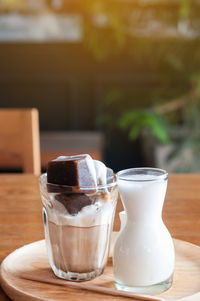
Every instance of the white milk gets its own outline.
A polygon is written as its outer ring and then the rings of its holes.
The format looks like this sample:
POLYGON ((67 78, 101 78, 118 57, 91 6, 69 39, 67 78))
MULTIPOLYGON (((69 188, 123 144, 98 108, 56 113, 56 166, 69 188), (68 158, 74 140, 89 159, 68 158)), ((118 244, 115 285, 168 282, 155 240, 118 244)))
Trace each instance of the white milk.
POLYGON ((143 287, 155 285, 162 282, 166 282, 173 277, 174 265, 174 246, 170 235, 162 220, 161 214, 167 186, 167 180, 161 176, 140 174, 136 175, 124 175, 118 178, 118 185, 127 216, 126 224, 123 226, 115 245, 113 258, 114 264, 114 279, 118 287, 143 287))

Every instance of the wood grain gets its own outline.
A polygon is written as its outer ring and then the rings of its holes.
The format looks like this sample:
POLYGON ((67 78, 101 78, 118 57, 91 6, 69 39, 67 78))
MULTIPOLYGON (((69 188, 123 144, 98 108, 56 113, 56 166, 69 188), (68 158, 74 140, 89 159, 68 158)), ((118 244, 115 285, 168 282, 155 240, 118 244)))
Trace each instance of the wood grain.
MULTIPOLYGON (((41 204, 37 177, 29 174, 7 175, 0 175, 0 261, 2 261, 9 253, 26 244, 42 239, 44 238, 43 230, 41 208, 41 204)), ((200 174, 182 175, 171 174, 169 178, 167 194, 163 211, 163 219, 169 230, 174 237, 200 245, 200 174)), ((0 301, 10 300, 5 295, 0 289, 0 301)), ((119 229, 119 221, 118 214, 116 214, 115 223, 115 230, 119 229)), ((123 209, 120 201, 117 208, 117 212, 123 209)))
MULTIPOLYGON (((39 241, 25 246, 12 253, 3 261, 1 271, 2 283, 3 287, 9 296, 13 298, 14 301, 25 301, 31 296, 37 300, 42 297, 45 300, 53 300, 58 301, 65 300, 66 293, 67 291, 68 300, 70 301, 81 297, 82 301, 89 300, 103 300, 115 300, 114 296, 101 295, 94 291, 93 292, 82 290, 72 287, 64 287, 59 285, 66 285, 70 283, 55 277, 49 265, 44 241, 39 241), (28 280, 27 277, 30 278, 43 279, 48 282, 58 284, 56 285, 51 285, 46 283, 28 280), (46 289, 48 285, 48 290, 46 289)), ((200 276, 200 247, 194 245, 189 243, 178 240, 174 240, 176 259, 173 286, 167 291, 161 294, 158 298, 163 298, 167 301, 174 300, 178 300, 185 297, 195 295, 200 298, 200 284, 199 280, 200 276)), ((89 285, 96 288, 100 287, 101 288, 115 289, 113 282, 113 272, 112 261, 109 262, 103 275, 91 281, 85 283, 81 283, 82 287, 89 285)), ((119 301, 126 300, 117 293, 119 301)), ((77 286, 80 284, 76 283, 74 284, 77 286)), ((136 298, 136 300, 140 300, 140 298, 136 298)))

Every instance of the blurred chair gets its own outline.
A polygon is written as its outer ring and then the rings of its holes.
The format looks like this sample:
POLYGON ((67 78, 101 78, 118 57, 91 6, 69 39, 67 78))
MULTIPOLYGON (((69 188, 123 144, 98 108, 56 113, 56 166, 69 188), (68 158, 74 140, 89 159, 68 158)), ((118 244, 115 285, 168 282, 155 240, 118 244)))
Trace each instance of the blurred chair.
POLYGON ((41 174, 40 149, 39 134, 39 130, 38 109, 0 109, 0 169, 6 170, 7 169, 15 169, 22 168, 23 173, 31 173, 37 175, 41 174))

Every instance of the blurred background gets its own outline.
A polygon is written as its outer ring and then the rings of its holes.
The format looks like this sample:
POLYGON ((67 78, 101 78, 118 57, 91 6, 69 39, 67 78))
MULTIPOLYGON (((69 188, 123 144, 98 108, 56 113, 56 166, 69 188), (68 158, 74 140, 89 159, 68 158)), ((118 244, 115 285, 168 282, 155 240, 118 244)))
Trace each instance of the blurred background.
POLYGON ((130 167, 148 166, 164 168, 171 172, 200 172, 200 32, 200 2, 195 0, 0 0, 0 108, 24 108, 35 107, 39 109, 40 123, 41 155, 43 171, 47 161, 61 154, 89 153, 96 158, 102 160, 115 171, 130 167))

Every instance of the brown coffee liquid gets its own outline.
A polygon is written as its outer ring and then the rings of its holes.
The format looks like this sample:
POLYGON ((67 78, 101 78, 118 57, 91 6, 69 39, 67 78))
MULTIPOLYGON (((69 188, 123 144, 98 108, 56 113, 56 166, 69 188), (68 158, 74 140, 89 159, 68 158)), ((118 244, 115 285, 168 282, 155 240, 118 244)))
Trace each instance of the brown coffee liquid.
POLYGON ((49 236, 50 243, 48 247, 51 249, 52 257, 54 263, 56 268, 68 272, 87 273, 103 267, 106 265, 107 258, 109 249, 109 238, 111 234, 111 224, 103 225, 99 225, 88 227, 79 227, 67 225, 57 225, 49 220, 48 225, 49 236))

